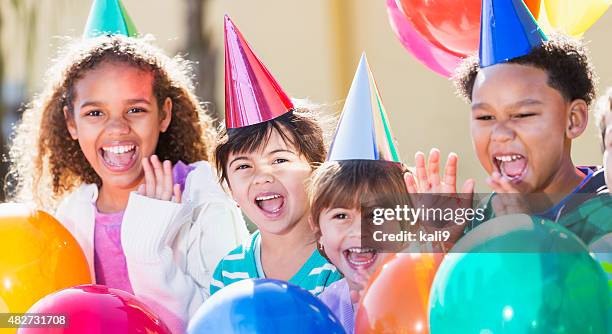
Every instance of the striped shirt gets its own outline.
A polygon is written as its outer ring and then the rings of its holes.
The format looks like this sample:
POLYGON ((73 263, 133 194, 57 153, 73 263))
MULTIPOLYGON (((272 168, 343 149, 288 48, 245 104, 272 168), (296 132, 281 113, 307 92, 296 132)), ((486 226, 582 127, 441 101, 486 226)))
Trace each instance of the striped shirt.
MULTIPOLYGON (((220 261, 216 268, 211 281, 210 288, 211 295, 228 285, 246 279, 266 278, 258 273, 257 264, 257 257, 255 252, 261 239, 259 231, 255 231, 248 242, 234 249, 220 261)), ((327 261, 316 249, 313 253, 299 270, 288 282, 301 287, 316 296, 320 294, 325 288, 334 282, 339 280, 343 277, 337 270, 335 266, 327 261)))

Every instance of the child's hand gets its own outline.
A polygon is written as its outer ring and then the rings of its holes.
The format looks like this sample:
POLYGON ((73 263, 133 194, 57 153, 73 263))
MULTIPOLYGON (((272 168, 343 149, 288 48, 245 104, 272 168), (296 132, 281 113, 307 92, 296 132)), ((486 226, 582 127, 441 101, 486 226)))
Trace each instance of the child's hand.
POLYGON ((356 284, 356 288, 350 290, 350 296, 352 304, 356 304, 360 302, 363 297, 366 288, 370 277, 370 274, 366 270, 359 268, 355 276, 353 279, 356 284))
POLYGON ((496 216, 500 216, 512 214, 525 213, 529 212, 528 206, 523 197, 519 195, 519 192, 509 180, 497 172, 493 172, 486 180, 487 184, 491 187, 494 192, 501 195, 493 196, 492 202, 492 206, 495 212, 496 216))
MULTIPOLYGON (((456 187, 458 157, 455 153, 450 153, 446 162, 443 179, 440 176, 440 154, 439 150, 434 148, 430 151, 427 170, 425 166, 425 155, 421 152, 415 153, 416 181, 412 174, 406 173, 404 177, 408 193, 409 192, 413 207, 418 208, 422 206, 426 208, 441 208, 464 209, 471 208, 475 183, 473 179, 469 179, 464 182, 461 193, 457 194, 456 187), (430 196, 421 194, 433 194, 430 196)), ((450 238, 445 243, 443 249, 449 249, 456 240, 463 235, 463 224, 458 224, 454 221, 430 222, 424 222, 423 228, 430 233, 436 231, 449 231, 451 234, 450 238)))
POLYGON ((174 202, 181 203, 181 192, 179 184, 174 184, 173 179, 172 166, 171 162, 167 160, 161 163, 156 155, 153 155, 149 158, 143 158, 142 161, 145 177, 145 182, 140 185, 137 192, 141 195, 156 199, 168 201, 172 200, 174 194, 174 202))

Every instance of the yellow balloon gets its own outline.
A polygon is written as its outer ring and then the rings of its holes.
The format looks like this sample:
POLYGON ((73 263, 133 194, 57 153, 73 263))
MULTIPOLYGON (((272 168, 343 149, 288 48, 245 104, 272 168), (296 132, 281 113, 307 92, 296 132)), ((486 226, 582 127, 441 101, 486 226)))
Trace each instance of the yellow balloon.
POLYGON ((0 312, 20 313, 25 312, 37 301, 47 295, 58 290, 82 284, 88 284, 92 281, 86 259, 78 243, 66 229, 52 216, 42 211, 36 211, 23 204, 0 204, 0 312))
POLYGON ((543 0, 544 4, 545 15, 539 15, 547 18, 547 22, 553 30, 557 30, 568 35, 575 37, 580 37, 586 31, 605 13, 612 3, 612 0, 543 0))

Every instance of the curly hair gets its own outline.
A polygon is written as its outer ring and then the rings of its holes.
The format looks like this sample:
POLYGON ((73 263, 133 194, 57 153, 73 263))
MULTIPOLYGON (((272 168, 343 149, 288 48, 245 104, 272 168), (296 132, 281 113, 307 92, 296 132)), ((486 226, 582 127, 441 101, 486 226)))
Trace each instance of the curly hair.
MULTIPOLYGON (((544 42, 542 46, 535 48, 527 55, 511 59, 506 63, 528 65, 544 70, 548 75, 548 85, 558 90, 567 101, 582 99, 590 106, 596 94, 595 88, 597 80, 593 67, 586 48, 581 41, 559 34, 552 34, 548 41, 544 42)), ((480 70, 478 57, 472 56, 465 59, 458 68, 452 78, 458 95, 466 101, 471 102, 475 80, 480 70)))
POLYGON ((190 63, 179 57, 170 58, 160 49, 151 44, 152 38, 148 36, 136 38, 117 35, 107 36, 78 40, 67 45, 47 74, 45 89, 26 107, 20 124, 16 127, 9 155, 11 164, 6 186, 12 199, 20 201, 34 201, 39 207, 53 209, 67 192, 84 183, 101 185, 101 180, 87 161, 76 140, 72 139, 68 131, 63 110, 65 106, 72 114, 76 82, 88 72, 105 62, 124 63, 153 74, 153 92, 160 107, 168 96, 172 101, 172 120, 166 132, 160 134, 155 153, 163 160, 170 160, 173 164, 180 160, 187 163, 209 159, 209 144, 215 135, 211 118, 205 112, 197 97, 194 95, 190 63))

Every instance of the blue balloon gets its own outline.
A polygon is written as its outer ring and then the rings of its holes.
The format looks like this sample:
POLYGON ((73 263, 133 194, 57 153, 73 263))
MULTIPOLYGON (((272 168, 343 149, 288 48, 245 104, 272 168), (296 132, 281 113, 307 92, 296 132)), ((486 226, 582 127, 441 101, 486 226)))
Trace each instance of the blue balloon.
POLYGON ((188 334, 217 333, 331 333, 345 333, 343 327, 330 310, 316 297, 298 286, 282 281, 270 279, 247 279, 232 284, 222 289, 206 301, 196 313, 189 323, 188 334))

